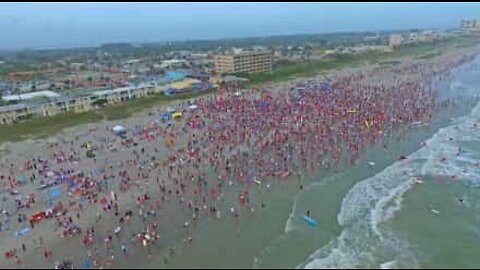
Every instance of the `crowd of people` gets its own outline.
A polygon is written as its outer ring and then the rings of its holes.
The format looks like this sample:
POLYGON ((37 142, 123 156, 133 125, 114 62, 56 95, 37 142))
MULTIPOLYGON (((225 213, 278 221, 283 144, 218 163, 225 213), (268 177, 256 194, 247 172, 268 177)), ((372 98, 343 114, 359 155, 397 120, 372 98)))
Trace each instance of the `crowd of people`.
POLYGON ((300 180, 317 170, 330 170, 341 164, 355 164, 367 147, 380 142, 386 137, 400 138, 408 135, 413 123, 429 124, 437 108, 454 105, 452 101, 438 102, 432 80, 446 80, 455 66, 472 59, 471 55, 450 56, 442 61, 408 62, 389 67, 379 67, 321 80, 308 80, 290 85, 288 91, 279 91, 274 87, 265 87, 254 90, 242 90, 234 86, 224 86, 214 98, 201 98, 195 101, 195 108, 184 104, 175 109, 184 112, 178 118, 162 119, 159 113, 150 115, 148 124, 127 126, 127 133, 117 134, 107 124, 105 128, 90 129, 85 136, 65 137, 53 142, 45 142, 46 148, 18 158, 5 157, 0 164, 0 184, 3 189, 0 222, 0 241, 6 241, 4 259, 21 267, 28 266, 26 254, 39 254, 48 262, 58 268, 70 268, 76 266, 85 268, 111 267, 119 257, 139 256, 144 253, 151 258, 157 248, 165 248, 160 231, 165 233, 167 220, 186 231, 184 240, 187 245, 194 241, 191 226, 203 219, 241 218, 246 215, 267 209, 268 205, 259 196, 253 197, 251 192, 260 187, 269 188, 278 181, 300 180), (55 250, 53 238, 60 241, 77 242, 81 248, 69 256, 55 250), (46 234, 54 235, 45 241, 46 234))

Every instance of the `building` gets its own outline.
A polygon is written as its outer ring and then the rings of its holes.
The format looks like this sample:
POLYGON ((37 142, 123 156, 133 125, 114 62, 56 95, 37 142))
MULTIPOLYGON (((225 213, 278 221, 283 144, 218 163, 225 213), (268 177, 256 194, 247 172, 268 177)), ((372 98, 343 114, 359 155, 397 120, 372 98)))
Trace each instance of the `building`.
POLYGON ((393 48, 393 47, 397 47, 401 45, 403 39, 401 34, 391 34, 389 37, 389 46, 393 48))
POLYGON ((76 113, 88 111, 94 108, 92 104, 95 99, 90 96, 83 96, 85 97, 67 98, 59 98, 59 99, 41 104, 41 113, 43 113, 43 116, 52 116, 61 113, 72 112, 76 113))
POLYGON ((30 109, 30 107, 25 104, 15 104, 17 105, 1 106, 0 109, 0 124, 10 124, 15 123, 21 120, 26 119, 32 115, 32 113, 30 109))
POLYGON ((163 68, 169 68, 167 69, 176 68, 180 68, 184 67, 187 63, 187 61, 182 59, 171 59, 169 60, 165 60, 161 62, 160 67, 163 68))
POLYGON ((419 33, 417 38, 418 42, 433 42, 435 36, 434 35, 432 31, 424 31, 420 33, 419 33))
POLYGON ((214 71, 219 74, 230 73, 247 73, 268 72, 272 70, 273 60, 273 54, 271 51, 267 51, 255 52, 252 51, 248 52, 238 51, 233 53, 227 54, 222 54, 214 55, 214 64, 215 66, 214 71))
POLYGON ((418 41, 418 33, 414 32, 410 32, 412 33, 409 33, 408 39, 408 43, 417 43, 418 41))
POLYGON ((462 32, 472 34, 480 34, 480 20, 470 19, 472 20, 462 20, 460 26, 460 30, 461 28, 462 32))
POLYGON ((21 95, 7 96, 6 100, 19 102, 23 100, 30 100, 30 104, 19 104, 0 107, 0 124, 10 124, 15 123, 33 116, 52 116, 58 114, 70 112, 73 113, 88 111, 105 104, 116 104, 143 97, 164 93, 168 88, 175 93, 182 93, 197 92, 212 89, 217 89, 219 86, 211 82, 208 74, 199 73, 191 75, 196 78, 187 78, 185 72, 169 71, 165 75, 160 81, 153 81, 140 83, 127 87, 99 90, 100 89, 83 90, 67 97, 61 96, 51 91, 46 91, 40 95, 36 95, 36 93, 30 93, 21 95), (43 97, 46 99, 38 100, 39 97, 43 97))
POLYGON ((460 26, 460 28, 465 29, 467 29, 480 28, 480 20, 470 19, 472 20, 462 20, 460 26))

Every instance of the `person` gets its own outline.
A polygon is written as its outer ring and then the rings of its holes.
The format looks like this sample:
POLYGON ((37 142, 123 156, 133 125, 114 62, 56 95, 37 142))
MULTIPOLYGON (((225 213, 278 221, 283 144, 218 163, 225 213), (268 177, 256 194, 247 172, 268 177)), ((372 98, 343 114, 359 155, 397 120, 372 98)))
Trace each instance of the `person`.
POLYGON ((308 217, 311 217, 311 213, 310 210, 306 210, 308 211, 306 212, 308 217))

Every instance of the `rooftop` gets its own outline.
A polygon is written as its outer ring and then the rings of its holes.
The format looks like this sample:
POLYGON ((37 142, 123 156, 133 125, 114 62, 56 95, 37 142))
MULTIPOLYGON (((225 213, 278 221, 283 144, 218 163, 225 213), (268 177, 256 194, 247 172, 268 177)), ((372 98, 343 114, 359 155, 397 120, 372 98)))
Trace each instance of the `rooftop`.
POLYGON ((200 83, 200 81, 195 79, 189 79, 191 78, 187 79, 173 83, 170 84, 169 87, 177 89, 182 89, 190 87, 192 84, 196 83, 200 83))
POLYGON ((55 92, 46 90, 46 91, 31 92, 31 93, 20 94, 4 96, 2 98, 3 100, 8 101, 22 100, 31 99, 37 97, 41 97, 52 98, 61 97, 61 95, 55 92))
POLYGON ((0 106, 0 113, 8 112, 13 111, 19 110, 20 109, 24 109, 28 107, 26 104, 14 104, 16 105, 0 106))

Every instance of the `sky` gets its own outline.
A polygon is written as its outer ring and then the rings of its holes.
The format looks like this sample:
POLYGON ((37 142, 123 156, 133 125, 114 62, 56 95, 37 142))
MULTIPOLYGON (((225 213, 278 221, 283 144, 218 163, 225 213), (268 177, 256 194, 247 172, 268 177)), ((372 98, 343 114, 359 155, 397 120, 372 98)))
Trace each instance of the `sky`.
POLYGON ((413 29, 442 28, 457 28, 461 19, 480 18, 480 3, 381 3, 377 2, 367 3, 244 3, 138 3, 57 3, 0 3, 0 49, 48 48, 92 46, 113 42, 147 42, 229 38, 313 33, 413 29))

